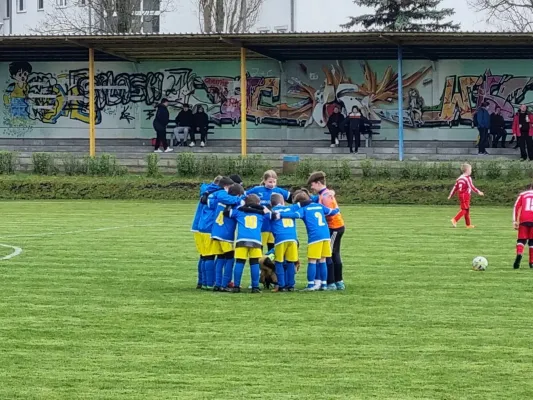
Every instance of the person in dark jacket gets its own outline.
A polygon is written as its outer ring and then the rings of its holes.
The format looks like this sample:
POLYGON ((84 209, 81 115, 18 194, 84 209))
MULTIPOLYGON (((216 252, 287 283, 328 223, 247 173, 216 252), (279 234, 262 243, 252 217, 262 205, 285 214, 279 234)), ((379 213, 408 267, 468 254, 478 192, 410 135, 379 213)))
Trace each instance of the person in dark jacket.
POLYGON ((517 137, 517 141, 520 148, 521 159, 525 161, 529 158, 530 161, 533 161, 533 114, 530 114, 526 105, 521 105, 513 120, 512 131, 513 135, 517 137))
POLYGON ((344 121, 344 125, 347 135, 348 142, 348 146, 350 149, 350 153, 357 153, 359 148, 360 144, 361 133, 364 133, 365 125, 368 121, 363 115, 361 111, 358 106, 353 106, 350 113, 344 121))
POLYGON ((196 112, 193 117, 193 133, 191 134, 191 138, 195 143, 195 136, 196 132, 200 132, 201 140, 200 146, 204 148, 207 142, 207 138, 209 123, 209 117, 204 111, 203 107, 199 106, 196 112))
POLYGON ((339 133, 341 132, 341 128, 343 124, 344 117, 340 111, 340 107, 335 105, 333 114, 328 118, 327 126, 331 136, 331 143, 330 147, 337 147, 339 144, 339 133))
POLYGON ((501 139, 502 144, 501 145, 502 149, 506 147, 506 139, 507 133, 505 129, 505 122, 504 118, 501 114, 501 108, 496 106, 495 112, 491 114, 490 121, 490 132, 493 136, 493 140, 492 145, 493 149, 498 147, 498 143, 501 139))
POLYGON ((194 123, 194 119, 192 111, 187 104, 183 104, 182 111, 179 112, 175 120, 176 126, 174 132, 175 140, 179 141, 180 144, 184 144, 184 142, 189 135, 191 136, 191 140, 190 147, 195 147, 194 135, 192 130, 194 123))
POLYGON ((490 124, 490 115, 488 111, 488 102, 483 102, 477 112, 475 116, 479 133, 479 137, 478 152, 479 155, 488 155, 486 148, 488 143, 488 139, 490 124))
POLYGON ((163 152, 159 149, 161 145, 166 153, 172 151, 172 149, 168 147, 166 136, 166 129, 169 121, 168 100, 165 98, 163 98, 160 104, 156 107, 157 109, 155 118, 153 122, 153 126, 156 132, 155 152, 163 152))

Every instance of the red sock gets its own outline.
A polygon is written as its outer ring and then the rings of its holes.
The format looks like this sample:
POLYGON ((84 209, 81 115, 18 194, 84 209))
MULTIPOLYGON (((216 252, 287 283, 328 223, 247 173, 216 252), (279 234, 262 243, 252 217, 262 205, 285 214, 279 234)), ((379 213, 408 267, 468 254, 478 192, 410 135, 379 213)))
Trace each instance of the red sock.
POLYGON ((454 219, 456 222, 460 220, 465 214, 465 211, 461 209, 458 214, 454 217, 454 219))
POLYGON ((471 225, 470 212, 471 211, 467 210, 465 212, 465 218, 466 226, 470 226, 471 225))
MULTIPOLYGON (((524 250, 524 247, 525 245, 521 243, 517 243, 516 248, 516 254, 518 255, 522 255, 524 250)), ((531 248, 530 250, 530 256, 531 254, 531 248)))

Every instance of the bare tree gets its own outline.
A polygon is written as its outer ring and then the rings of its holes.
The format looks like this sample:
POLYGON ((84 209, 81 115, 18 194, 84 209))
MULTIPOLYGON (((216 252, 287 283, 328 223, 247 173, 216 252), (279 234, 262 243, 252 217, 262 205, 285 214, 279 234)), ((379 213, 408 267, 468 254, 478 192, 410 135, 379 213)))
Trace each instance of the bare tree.
POLYGON ((494 25, 497 29, 520 32, 533 32, 533 0, 468 0, 468 4, 477 11, 486 13, 486 22, 494 25))
POLYGON ((173 10, 175 0, 53 0, 38 28, 31 29, 33 32, 43 34, 88 34, 111 33, 155 33, 159 32, 160 15, 173 10))
POLYGON ((195 0, 197 4, 199 12, 200 25, 202 32, 207 33, 221 32, 230 33, 237 33, 248 32, 255 24, 257 20, 262 6, 265 0, 195 0))

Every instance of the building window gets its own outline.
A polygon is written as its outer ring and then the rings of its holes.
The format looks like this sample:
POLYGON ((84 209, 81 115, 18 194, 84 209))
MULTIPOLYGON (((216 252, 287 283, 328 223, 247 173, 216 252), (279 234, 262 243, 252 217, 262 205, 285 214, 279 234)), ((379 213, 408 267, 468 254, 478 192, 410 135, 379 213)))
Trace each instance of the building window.
POLYGON ((57 0, 57 3, 58 7, 66 7, 67 5, 67 0, 57 0))
POLYGON ((44 0, 37 0, 37 9, 42 11, 43 9, 44 11, 44 0))
POLYGON ((159 33, 160 18, 159 15, 147 15, 143 16, 143 33, 159 33))
POLYGON ((18 0, 17 5, 17 11, 20 12, 25 12, 25 0, 18 0))
POLYGON ((6 3, 6 18, 10 18, 11 16, 11 0, 8 0, 6 3))

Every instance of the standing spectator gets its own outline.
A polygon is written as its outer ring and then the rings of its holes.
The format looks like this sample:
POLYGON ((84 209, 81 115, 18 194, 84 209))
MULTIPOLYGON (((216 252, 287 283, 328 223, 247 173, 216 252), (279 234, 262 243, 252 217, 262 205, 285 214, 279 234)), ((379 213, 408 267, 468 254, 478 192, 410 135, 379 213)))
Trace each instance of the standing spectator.
POLYGON ((496 149, 501 138, 502 143, 501 147, 506 149, 506 138, 507 134, 505 128, 505 122, 504 118, 501 114, 501 108, 496 106, 495 112, 491 114, 490 123, 490 132, 493 136, 492 147, 496 149))
POLYGON ((169 99, 163 98, 161 102, 157 107, 157 112, 153 124, 153 126, 156 132, 155 152, 161 153, 160 146, 163 146, 164 151, 169 153, 173 149, 168 147, 166 136, 166 129, 169 121, 168 100, 169 99))
POLYGON ((488 111, 488 102, 483 102, 477 112, 475 116, 479 133, 479 137, 478 152, 479 155, 488 155, 486 148, 488 141, 488 137, 490 125, 490 115, 488 111))
POLYGON ((196 113, 194 114, 193 123, 194 129, 192 133, 191 132, 192 143, 196 142, 195 141, 195 136, 196 132, 199 132, 201 136, 201 141, 200 146, 204 148, 207 142, 207 137, 209 125, 209 117, 204 111, 203 107, 199 106, 196 113))
POLYGON ((181 144, 186 140, 187 136, 191 135, 191 140, 190 147, 195 147, 194 135, 192 131, 193 123, 194 122, 192 110, 191 111, 188 104, 183 104, 183 109, 178 114, 175 120, 176 126, 174 132, 175 140, 179 140, 181 144))
POLYGON ((331 143, 330 147, 337 147, 339 144, 339 133, 341 132, 341 128, 344 118, 344 117, 340 111, 340 107, 335 105, 333 114, 328 118, 327 126, 331 136, 331 143))
POLYGON ((348 146, 350 149, 350 153, 358 153, 358 149, 360 145, 360 136, 362 131, 364 130, 365 122, 367 122, 366 118, 362 115, 361 111, 357 106, 353 106, 351 112, 348 116, 344 121, 344 125, 346 128, 348 142, 348 146))
POLYGON ((520 148, 521 158, 524 161, 528 159, 533 161, 533 139, 532 141, 533 129, 532 125, 533 123, 533 116, 529 113, 526 105, 521 105, 519 110, 514 116, 512 129, 513 135, 517 137, 517 141, 520 148))

